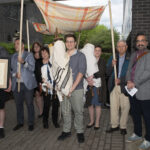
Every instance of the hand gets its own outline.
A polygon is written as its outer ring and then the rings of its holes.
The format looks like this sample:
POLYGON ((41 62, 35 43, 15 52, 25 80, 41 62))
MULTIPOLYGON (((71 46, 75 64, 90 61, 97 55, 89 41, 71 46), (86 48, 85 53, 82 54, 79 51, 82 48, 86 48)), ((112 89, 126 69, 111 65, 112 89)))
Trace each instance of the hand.
POLYGON ((118 86, 120 83, 120 79, 117 78, 115 81, 115 82, 118 86))
POLYGON ((11 90, 11 79, 9 79, 9 85, 8 89, 5 90, 5 92, 10 92, 11 90))
POLYGON ((134 88, 135 86, 135 85, 132 81, 128 81, 127 84, 127 88, 130 89, 134 88))
POLYGON ((69 93, 67 97, 70 97, 73 91, 73 88, 71 88, 69 93))
POLYGON ((88 85, 91 86, 95 85, 94 84, 94 82, 95 81, 92 80, 88 81, 88 85))
POLYGON ((92 75, 88 77, 87 76, 87 81, 91 81, 93 79, 93 75, 92 75))
POLYGON ((18 61, 19 63, 24 64, 25 61, 21 58, 23 57, 18 56, 18 61))
POLYGON ((112 62, 112 66, 115 66, 117 62, 118 61, 113 59, 112 62))
POLYGON ((21 74, 17 73, 16 74, 16 78, 20 79, 21 78, 21 74))

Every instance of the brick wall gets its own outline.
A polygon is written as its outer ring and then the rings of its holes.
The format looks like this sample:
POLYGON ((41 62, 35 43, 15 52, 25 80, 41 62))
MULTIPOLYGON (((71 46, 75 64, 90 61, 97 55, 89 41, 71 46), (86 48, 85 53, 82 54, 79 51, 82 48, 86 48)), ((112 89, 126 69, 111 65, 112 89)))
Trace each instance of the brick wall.
POLYGON ((133 48, 135 43, 134 42, 135 36, 138 32, 142 32, 146 33, 146 34, 148 38, 150 44, 150 0, 131 0, 133 1, 132 16, 132 34, 131 32, 132 38, 132 42, 131 40, 132 46, 132 51, 134 50, 133 48))

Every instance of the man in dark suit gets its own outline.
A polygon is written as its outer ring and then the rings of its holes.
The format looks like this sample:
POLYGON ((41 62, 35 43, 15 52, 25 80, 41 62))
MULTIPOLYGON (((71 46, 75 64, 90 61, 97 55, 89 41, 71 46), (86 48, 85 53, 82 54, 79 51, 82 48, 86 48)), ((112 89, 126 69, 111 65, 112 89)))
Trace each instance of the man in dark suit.
POLYGON ((24 110, 23 103, 25 97, 25 99, 27 104, 28 116, 28 130, 31 131, 34 129, 34 114, 33 95, 33 91, 34 89, 37 85, 34 73, 35 65, 35 61, 32 53, 28 52, 24 50, 24 42, 22 42, 21 51, 22 56, 21 57, 18 55, 20 42, 19 39, 16 39, 15 41, 15 45, 16 53, 13 54, 11 60, 11 65, 12 73, 11 71, 12 79, 12 90, 14 94, 15 101, 17 110, 17 124, 13 129, 14 131, 20 129, 22 126, 23 128, 24 120, 24 110), (21 65, 21 74, 18 73, 18 63, 22 64, 21 65), (18 82, 20 79, 20 92, 18 92, 18 82))

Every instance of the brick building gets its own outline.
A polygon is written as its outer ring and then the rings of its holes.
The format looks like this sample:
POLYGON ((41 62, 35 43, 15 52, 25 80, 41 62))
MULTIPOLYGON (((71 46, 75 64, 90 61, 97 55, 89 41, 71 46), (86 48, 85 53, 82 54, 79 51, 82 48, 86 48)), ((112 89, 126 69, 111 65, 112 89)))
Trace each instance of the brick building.
POLYGON ((127 37, 127 41, 130 43, 131 41, 131 50, 133 50, 134 44, 134 40, 135 36, 138 32, 142 32, 146 33, 147 36, 150 43, 150 0, 124 0, 124 13, 123 19, 124 17, 123 25, 122 30, 123 28, 122 34, 123 32, 123 36, 126 40, 127 37))
MULTIPOLYGON (((0 0, 0 42, 11 42, 15 32, 20 30, 20 0, 0 0)), ((26 19, 30 20, 29 21, 30 38, 30 42, 38 41, 42 42, 42 35, 38 33, 36 33, 33 27, 32 22, 42 22, 43 20, 42 16, 39 10, 34 2, 30 0, 25 0, 24 3, 24 8, 23 25, 23 37, 26 41, 26 19)))

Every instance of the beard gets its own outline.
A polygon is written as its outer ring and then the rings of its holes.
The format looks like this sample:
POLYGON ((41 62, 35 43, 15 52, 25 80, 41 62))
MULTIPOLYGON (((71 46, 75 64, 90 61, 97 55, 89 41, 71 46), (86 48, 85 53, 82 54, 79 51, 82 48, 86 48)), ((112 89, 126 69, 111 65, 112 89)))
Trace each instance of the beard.
POLYGON ((146 46, 142 44, 139 44, 136 46, 137 50, 145 50, 146 48, 146 46))

